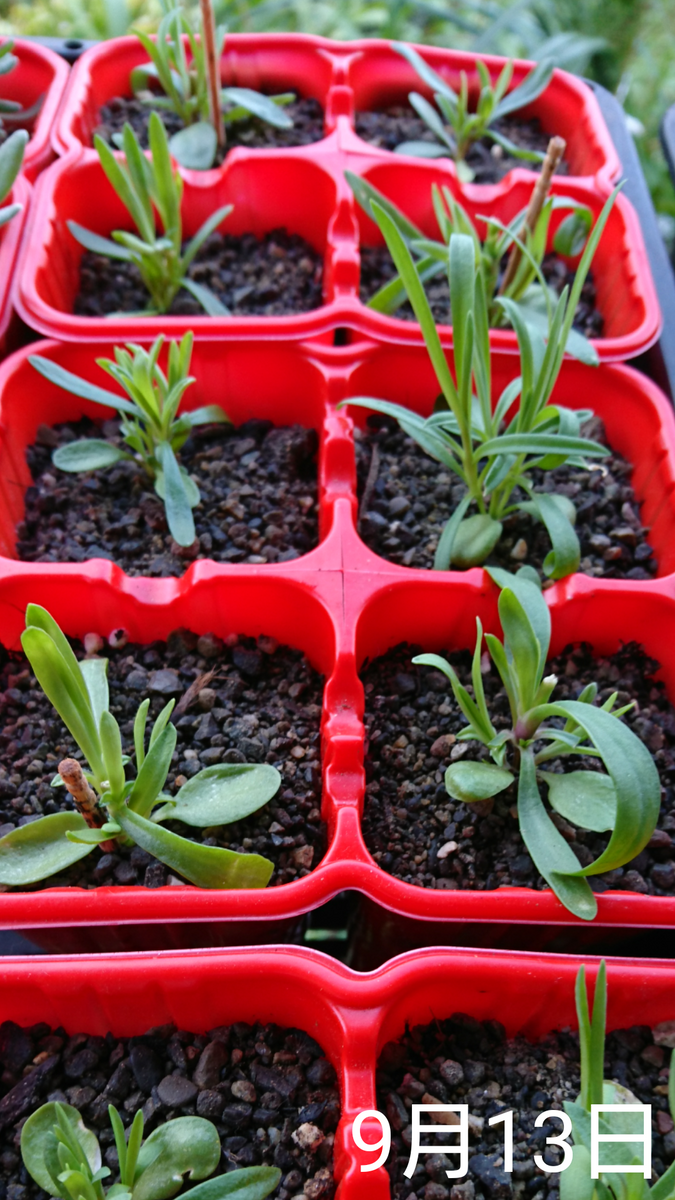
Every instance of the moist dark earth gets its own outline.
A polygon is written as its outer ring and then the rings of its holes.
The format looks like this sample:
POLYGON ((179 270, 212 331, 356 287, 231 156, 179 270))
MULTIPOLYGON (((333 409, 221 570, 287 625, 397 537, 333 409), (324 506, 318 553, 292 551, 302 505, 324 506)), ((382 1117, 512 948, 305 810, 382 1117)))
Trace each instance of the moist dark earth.
MULTIPOLYGON (((411 664, 420 647, 401 645, 363 668, 361 675, 365 690, 366 762, 366 801, 363 822, 364 838, 372 856, 385 871, 414 886, 442 889, 490 890, 503 886, 547 887, 535 868, 518 830, 515 784, 482 807, 480 813, 448 797, 443 780, 448 765, 460 759, 492 761, 479 742, 457 742, 457 734, 466 724, 446 679, 438 670, 411 664)), ((618 706, 637 700, 637 707, 622 718, 651 752, 663 786, 660 816, 648 847, 624 867, 588 879, 595 893, 618 889, 653 895, 672 895, 675 889, 675 715, 663 683, 652 678, 659 665, 632 642, 609 658, 593 658, 588 644, 569 646, 546 666, 559 679, 552 700, 575 700, 589 682, 598 682, 597 705, 618 690, 618 706)), ((509 705, 501 681, 484 647, 481 669, 490 716, 497 731, 511 728, 509 705)), ((554 813, 553 819, 584 867, 598 857, 609 837, 577 829, 554 813)), ((442 650, 471 694, 471 655, 466 651, 449 654, 442 650)), ((599 760, 570 756, 561 768, 567 771, 582 769, 599 760)))
MULTIPOLYGON (((410 105, 396 105, 380 111, 358 112, 355 118, 355 132, 365 141, 382 149, 394 151, 399 144, 408 141, 421 141, 433 143, 439 141, 410 105)), ((473 144, 467 153, 465 160, 474 173, 474 182, 483 184, 498 183, 512 168, 519 167, 537 171, 542 164, 511 156, 486 136, 473 144)), ((516 115, 505 117, 495 122, 492 127, 500 134, 524 149, 545 154, 552 134, 543 131, 537 118, 525 120, 516 115)), ((555 174, 567 174, 569 170, 568 162, 563 158, 555 174)))
MULTIPOLYGON (((304 238, 277 227, 259 238, 253 233, 238 235, 216 232, 207 238, 188 270, 188 277, 211 290, 233 315, 285 316, 313 310, 323 304, 323 253, 318 253, 304 238)), ((112 259, 85 250, 80 261, 79 290, 74 303, 74 313, 79 316, 98 317, 115 313, 141 313, 151 301, 136 264, 112 259)), ((169 315, 206 316, 205 310, 195 298, 182 287, 169 307, 169 315)))
MULTIPOLYGON (((318 101, 312 98, 299 98, 284 107, 283 111, 293 120, 293 128, 286 130, 278 129, 256 118, 226 123, 226 149, 224 154, 220 154, 217 161, 222 162, 228 150, 238 146, 253 148, 291 147, 306 145, 319 141, 324 137, 324 115, 322 107, 318 101)), ((126 122, 131 125, 142 147, 148 149, 148 125, 152 107, 134 98, 117 96, 113 98, 99 110, 99 124, 94 132, 111 144, 115 134, 121 134, 126 122)), ((157 113, 161 118, 170 137, 184 128, 184 123, 175 112, 156 109, 157 113)))
MULTIPOLYGON (((387 248, 382 246, 371 247, 362 245, 360 249, 361 268, 360 281, 360 299, 366 305, 378 290, 396 276, 397 272, 387 248)), ((588 338, 602 337, 604 329, 604 319, 596 304, 596 289, 592 274, 588 274, 575 313, 574 328, 588 338)), ((451 324, 449 285, 447 275, 444 271, 440 277, 425 283, 425 290, 435 322, 439 324, 451 324)), ((560 295, 565 287, 572 288, 576 274, 557 254, 547 254, 542 263, 542 274, 556 294, 560 295)), ((400 319, 411 321, 416 320, 411 306, 407 301, 393 315, 400 319)))
MULTIPOLYGON (((543 1173, 533 1162, 536 1153, 552 1166, 561 1162, 560 1151, 545 1145, 547 1138, 560 1135, 561 1123, 553 1118, 539 1129, 534 1124, 540 1112, 563 1108, 563 1101, 575 1101, 580 1089, 578 1036, 568 1031, 554 1032, 533 1045, 521 1036, 508 1040, 499 1020, 478 1021, 462 1012, 407 1031, 401 1042, 389 1042, 383 1048, 377 1071, 377 1100, 379 1109, 387 1114, 392 1130, 392 1149, 387 1166, 391 1180, 393 1200, 554 1200, 558 1200, 560 1175, 543 1173), (413 1103, 467 1104, 469 1108, 469 1175, 463 1180, 448 1180, 445 1171, 458 1169, 458 1156, 441 1154, 421 1155, 412 1179, 405 1179, 411 1138, 410 1109, 413 1103), (514 1109, 514 1158, 512 1175, 503 1171, 504 1124, 489 1127, 489 1118, 514 1109)), ((675 1137, 667 1096, 671 1042, 658 1027, 655 1033, 643 1025, 610 1033, 606 1040, 604 1077, 630 1090, 640 1103, 652 1106, 653 1170, 660 1177, 675 1157, 675 1137)), ((448 1126, 438 1125, 439 1136, 424 1139, 426 1145, 458 1141, 457 1136, 447 1139, 448 1126)))
MULTIPOLYGON (((355 430, 358 487, 361 501, 359 532, 367 545, 386 560, 405 566, 431 568, 442 529, 465 493, 465 486, 426 454, 389 419, 378 416, 369 417, 369 431, 355 430)), ((557 492, 573 500, 577 511, 576 529, 581 548, 580 572, 599 578, 651 579, 657 573, 657 563, 647 539, 649 529, 641 524, 639 505, 630 483, 632 465, 614 451, 587 471, 568 465, 549 471, 533 470, 530 476, 535 492, 557 492)), ((536 568, 543 579, 542 564, 552 545, 544 526, 526 514, 514 513, 504 520, 502 537, 486 563, 514 571, 524 562, 536 568)), ((583 425, 583 434, 608 445, 601 422, 596 419, 583 425)))
MULTIPOLYGON (((27 491, 25 515, 17 530, 17 554, 22 560, 37 562, 81 562, 95 557, 111 559, 131 575, 180 576, 194 560, 207 558, 222 563, 262 563, 291 561, 313 548, 318 543, 318 514, 316 456, 318 440, 315 431, 298 426, 276 428, 268 421, 252 420, 237 428, 226 425, 198 427, 179 452, 182 463, 198 484, 202 500, 193 511, 197 536, 192 548, 179 547, 168 532, 164 506, 145 471, 138 464, 123 462, 101 471, 78 474, 63 473, 50 462, 54 447, 84 436, 101 436, 101 428, 87 418, 76 423, 40 428, 37 443, 27 449, 27 460, 34 482, 27 491)), ((103 434, 124 449, 117 421, 104 422, 103 434)))
MULTIPOLYGON (((171 795, 202 768, 222 762, 265 762, 275 765, 282 775, 281 789, 271 801, 251 817, 231 825, 199 829, 168 821, 166 827, 194 841, 262 855, 276 864, 269 887, 305 877, 325 853, 325 828, 321 819, 320 729, 323 680, 299 651, 278 645, 274 638, 229 638, 224 642, 210 633, 200 637, 181 629, 164 642, 141 645, 126 643, 123 631, 111 636, 116 647, 102 645, 100 653, 109 659, 110 708, 120 725, 124 750, 133 753, 133 718, 146 695, 151 698, 148 727, 171 697, 178 701, 173 718, 178 738, 165 789, 171 795)), ((49 785, 60 760, 66 756, 82 757, 39 687, 24 656, 4 652, 0 680, 0 836, 40 816, 73 808, 70 797, 49 785)), ((117 847, 112 854, 96 850, 67 870, 30 887, 30 891, 57 886, 141 885, 152 889, 175 881, 169 870, 140 847, 117 847)), ((81 644, 73 643, 77 656, 83 657, 81 644)))
POLYGON ((320 1046, 303 1031, 271 1025, 237 1023, 197 1035, 170 1025, 159 1026, 138 1037, 119 1039, 110 1033, 103 1037, 79 1033, 69 1036, 63 1028, 52 1029, 43 1023, 24 1029, 7 1020, 0 1027, 0 1126, 3 1142, 0 1188, 4 1200, 44 1200, 45 1194, 34 1182, 21 1163, 19 1144, 22 1123, 38 1106, 51 1100, 71 1104, 81 1112, 85 1125, 97 1134, 105 1164, 112 1170, 105 1187, 117 1180, 119 1165, 108 1113, 109 1103, 118 1108, 123 1124, 128 1128, 138 1110, 143 1112, 146 1135, 175 1117, 199 1115, 215 1123, 223 1152, 214 1176, 261 1164, 278 1167, 283 1175, 272 1196, 277 1200, 288 1200, 302 1194, 309 1200, 330 1200, 333 1195, 333 1140, 341 1112, 335 1072, 320 1046))

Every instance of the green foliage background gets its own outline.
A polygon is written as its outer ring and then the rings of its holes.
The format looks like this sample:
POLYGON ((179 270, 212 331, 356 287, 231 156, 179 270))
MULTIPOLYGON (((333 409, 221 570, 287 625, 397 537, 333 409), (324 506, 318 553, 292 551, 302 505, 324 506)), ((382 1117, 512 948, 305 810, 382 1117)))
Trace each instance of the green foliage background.
MULTIPOLYGON (((215 0, 218 18, 232 31, 292 30, 346 39, 365 36, 377 36, 537 58, 552 52, 561 66, 591 76, 617 94, 630 118, 646 175, 666 236, 672 239, 675 228, 675 195, 659 145, 658 124, 665 109, 675 101, 675 0, 417 0, 215 0)), ((135 24, 152 31, 161 16, 160 0, 0 0, 0 33, 92 38, 119 36, 135 24)), ((186 0, 186 6, 196 6, 196 0, 186 0)))

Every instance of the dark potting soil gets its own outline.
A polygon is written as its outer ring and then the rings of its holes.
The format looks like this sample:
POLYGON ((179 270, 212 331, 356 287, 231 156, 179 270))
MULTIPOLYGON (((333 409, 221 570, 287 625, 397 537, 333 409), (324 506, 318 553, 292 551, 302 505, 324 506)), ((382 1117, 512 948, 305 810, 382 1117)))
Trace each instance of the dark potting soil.
MULTIPOLYGON (((284 316, 312 310, 323 304, 323 256, 301 237, 278 227, 259 238, 251 233, 238 235, 216 232, 208 237, 188 270, 188 276, 196 282, 208 287, 234 315, 284 316)), ((147 305, 150 299, 134 263, 113 260, 86 250, 80 261, 80 281, 73 312, 80 316, 98 317, 118 312, 139 314, 147 305)), ((169 310, 170 315, 206 316, 204 309, 185 289, 180 289, 169 310)))
MULTIPOLYGON (((365 141, 382 149, 394 151, 399 144, 408 141, 421 141, 433 143, 439 141, 410 105, 398 105, 379 111, 355 113, 355 132, 365 141)), ((484 184, 499 182, 515 166, 538 171, 541 164, 511 156, 488 137, 472 144, 466 156, 466 162, 474 173, 474 182, 484 184)), ((494 122, 493 129, 523 149, 545 154, 552 134, 545 132, 536 118, 526 119, 511 115, 494 122)), ((558 176, 568 174, 569 166, 564 158, 557 169, 558 176)))
MULTIPOLYGON (((17 554, 24 562, 80 562, 96 557, 109 558, 131 575, 180 576, 195 559, 207 558, 224 563, 258 563, 291 561, 318 543, 316 458, 317 438, 315 431, 296 426, 277 428, 266 421, 252 420, 239 427, 211 425, 195 430, 180 452, 181 462, 198 483, 202 499, 194 511, 197 539, 191 548, 179 547, 168 532, 164 507, 146 473, 134 463, 121 463, 102 471, 74 475, 60 471, 50 461, 54 447, 83 436, 100 435, 102 430, 87 418, 78 422, 39 429, 37 443, 27 449, 27 460, 35 483, 27 490, 25 517, 18 527, 17 554)), ((104 436, 123 447, 116 420, 103 423, 104 436)))
MULTIPOLYGON (((284 112, 293 119, 293 127, 286 130, 278 129, 256 118, 226 123, 226 148, 224 154, 219 155, 218 161, 222 162, 229 150, 237 146, 252 148, 293 147, 314 143, 324 138, 324 113, 321 105, 315 98, 299 98, 284 107, 284 112)), ((94 132, 112 145, 114 134, 121 134, 126 122, 131 125, 142 147, 148 149, 148 125, 152 107, 132 97, 118 97, 113 98, 100 109, 98 126, 94 132)), ((175 112, 157 109, 169 136, 179 132, 185 125, 175 112)))
POLYGON ((117 1106, 124 1126, 128 1127, 139 1109, 143 1111, 146 1135, 173 1118, 196 1114, 215 1123, 223 1153, 214 1176, 255 1165, 277 1166, 283 1175, 272 1197, 287 1200, 303 1192, 307 1200, 329 1200, 333 1195, 333 1141, 341 1111, 335 1071, 316 1041, 301 1030, 241 1022, 196 1035, 167 1024, 149 1030, 142 1036, 120 1039, 109 1033, 104 1037, 80 1033, 69 1036, 63 1028, 52 1029, 43 1023, 24 1029, 7 1020, 0 1027, 0 1127, 3 1143, 0 1183, 5 1200, 42 1200, 46 1196, 23 1168, 19 1146, 22 1121, 44 1102, 57 1100, 79 1109, 86 1126, 94 1130, 101 1146, 104 1164, 112 1170, 105 1187, 118 1180, 119 1164, 108 1113, 108 1104, 117 1106))
MULTIPOLYGON (((385 246, 370 247, 361 245, 360 250, 361 265, 360 286, 360 298, 365 305, 378 290, 396 276, 397 272, 388 250, 385 246)), ((602 337, 605 320, 596 305, 596 289, 592 273, 588 273, 575 314, 574 328, 588 338, 602 337)), ((447 273, 426 283, 425 290, 435 322, 441 324, 451 324, 449 287, 447 273)), ((560 295, 565 287, 573 287, 575 274, 558 255, 552 253, 545 256, 542 265, 543 275, 556 294, 560 295)), ((411 305, 407 302, 392 314, 399 319, 410 321, 416 320, 411 305)))
MULTIPOLYGON (((144 697, 151 697, 148 728, 169 699, 187 697, 187 706, 174 717, 178 738, 165 790, 173 794, 202 768, 221 762, 266 762, 277 766, 283 779, 277 796, 251 817, 234 824, 198 830, 174 821, 166 826, 194 841, 262 855, 276 864, 270 887, 306 876, 325 852, 325 828, 321 820, 320 727, 323 681, 299 651, 280 646, 271 638, 228 638, 226 643, 210 634, 199 637, 181 629, 164 642, 147 645, 123 644, 115 648, 106 645, 100 653, 109 659, 110 707, 120 725, 124 748, 133 754, 133 718, 144 697)), ((63 756, 81 756, 22 656, 3 652, 4 663, 0 675, 0 836, 43 815, 72 808, 70 797, 49 785, 63 756)), ((29 891, 59 886, 141 885, 154 888, 173 882, 170 870, 138 846, 103 854, 97 849, 67 870, 31 887, 29 891)), ((73 643, 76 654, 82 658, 82 645, 73 643)))
MULTIPOLYGON (((360 534, 368 546, 387 560, 406 566, 431 568, 442 529, 465 493, 464 485, 431 458, 387 418, 369 417, 369 425, 380 426, 379 431, 355 431, 358 485, 361 502, 360 534), (368 487, 365 504, 362 496, 368 487)), ((533 470, 530 477, 536 492, 558 492, 573 500, 577 510, 576 530, 581 546, 580 572, 601 578, 651 579, 658 570, 630 481, 632 466, 615 451, 587 471, 568 465, 547 472, 533 470)), ((542 564, 551 547, 545 527, 524 513, 514 513, 504 520, 502 537, 486 563, 513 571, 526 562, 542 573, 542 564)), ((584 434, 607 444, 601 422, 595 418, 584 426, 584 434)))
MULTIPOLYGON (((377 1107, 387 1115, 392 1129, 392 1147, 387 1166, 391 1180, 393 1200, 527 1200, 558 1200, 560 1175, 543 1173, 532 1160, 539 1153, 549 1165, 559 1165, 563 1157, 556 1147, 546 1147, 546 1139, 560 1134, 561 1123, 554 1119, 535 1129, 535 1121, 542 1111, 562 1109, 564 1101, 576 1101, 580 1087, 578 1035, 567 1031, 552 1032, 533 1045, 521 1035, 507 1040, 503 1026, 496 1020, 478 1021, 463 1012, 408 1031, 401 1040, 384 1045, 377 1071, 377 1107), (449 1180, 445 1171, 458 1169, 458 1156, 441 1154, 421 1155, 412 1179, 403 1175, 410 1156, 411 1104, 467 1104, 469 1108, 469 1172, 465 1179, 449 1180), (503 1171, 504 1125, 489 1126, 490 1117, 515 1109, 513 1173, 503 1171)), ((640 1103, 652 1106, 653 1170, 660 1177, 675 1156, 675 1134, 666 1096, 670 1051, 656 1041, 649 1027, 638 1026, 609 1033, 606 1041, 604 1077, 626 1087, 640 1103)), ((448 1126, 438 1125, 438 1137, 423 1139, 426 1145, 459 1143, 457 1137, 447 1138, 448 1126)))
MULTIPOLYGON (((489 759, 488 751, 475 742, 457 742, 456 735, 466 724, 445 677, 435 669, 413 665, 411 659, 420 649, 403 644, 364 667, 367 788, 362 831, 371 854, 385 871, 412 885, 444 889, 490 890, 503 886, 526 886, 542 889, 548 885, 538 875, 518 830, 515 785, 481 807, 482 815, 449 797, 444 786, 445 769, 455 760, 489 759)), ((675 715, 663 683, 652 678, 658 666, 633 642, 609 658, 593 658, 589 645, 568 646, 546 669, 559 678, 553 700, 575 700, 590 681, 598 682, 598 705, 618 690, 620 706, 636 699, 637 707, 622 718, 652 753, 663 786, 660 819, 648 847, 626 866, 588 879, 595 892, 618 889, 653 895, 672 895, 675 889, 675 715)), ((500 679, 485 650, 481 666, 488 707, 496 730, 511 728, 508 701, 500 679)), ((554 821, 585 866, 600 854, 609 838, 595 833, 578 830, 555 814, 554 821)), ((443 651, 472 695, 470 652, 449 654, 443 651)), ((590 759, 566 759, 565 771, 589 768, 590 759)))

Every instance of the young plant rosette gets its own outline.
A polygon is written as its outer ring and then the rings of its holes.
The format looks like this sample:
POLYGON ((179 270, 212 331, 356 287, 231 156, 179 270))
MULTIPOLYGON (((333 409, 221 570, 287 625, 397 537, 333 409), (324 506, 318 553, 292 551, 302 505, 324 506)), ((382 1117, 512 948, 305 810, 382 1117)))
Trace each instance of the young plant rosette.
POLYGON ((141 847, 192 884, 210 888, 265 888, 273 873, 273 863, 261 856, 196 843, 165 828, 162 822, 169 820, 200 828, 231 823, 252 814, 274 797, 282 781, 277 769, 268 764, 221 764, 203 769, 183 786, 175 798, 163 792, 178 734, 169 719, 175 702, 170 701, 159 714, 146 741, 148 698, 139 705, 133 728, 137 778, 127 780, 125 768, 130 759, 123 752, 119 725, 110 711, 106 659, 94 657, 79 662, 58 625, 42 607, 29 605, 21 644, 42 689, 56 709, 86 759, 89 770, 85 772, 74 757, 62 760, 53 785, 66 787, 73 798, 76 811, 61 811, 21 826, 0 839, 0 883, 6 887, 30 885, 59 872, 91 853, 98 846, 109 852, 117 842, 141 847))

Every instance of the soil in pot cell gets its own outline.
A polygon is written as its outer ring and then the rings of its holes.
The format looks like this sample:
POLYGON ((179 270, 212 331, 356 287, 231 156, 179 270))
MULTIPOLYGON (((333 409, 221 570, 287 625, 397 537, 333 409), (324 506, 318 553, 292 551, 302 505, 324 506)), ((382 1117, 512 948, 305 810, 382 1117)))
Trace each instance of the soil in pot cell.
MULTIPOLYGON (((136 646, 115 635, 116 646, 100 646, 101 656, 109 659, 110 710, 120 726, 124 752, 134 753, 133 721, 140 703, 149 696, 151 723, 170 699, 178 701, 171 717, 178 736, 164 789, 172 797, 202 769, 221 763, 270 763, 280 771, 282 784, 273 799, 249 817, 234 824, 200 828, 169 820, 165 827, 193 841, 262 856, 275 864, 269 887, 303 878, 317 865, 325 850, 325 828, 321 819, 320 723, 323 686, 321 678, 300 651, 279 645, 272 637, 218 639, 181 630, 164 642, 136 646)), ((74 753, 76 746, 32 674, 26 657, 3 652, 0 728, 0 834, 47 814, 72 810, 72 801, 64 789, 50 786, 59 762, 74 753)), ((159 887, 171 882, 171 870, 138 846, 125 846, 116 841, 109 852, 97 848, 71 867, 30 887, 76 886, 90 888, 113 885, 159 887)), ((78 658, 83 658, 83 646, 73 643, 78 658)), ((132 766, 126 768, 128 779, 134 774, 132 766)))
POLYGON ((0 1122, 5 1149, 0 1176, 9 1200, 37 1200, 45 1195, 23 1167, 18 1144, 24 1119, 50 1100, 78 1109, 86 1128, 96 1133, 105 1166, 110 1168, 104 1191, 119 1179, 119 1163, 108 1112, 109 1103, 115 1106, 127 1131, 138 1111, 143 1112, 145 1137, 175 1118, 197 1115, 214 1124, 222 1152, 211 1178, 251 1166, 275 1167, 282 1173, 270 1197, 280 1200, 300 1194, 319 1200, 331 1200, 333 1193, 333 1141, 341 1111, 335 1071, 316 1041, 302 1030, 240 1022, 197 1034, 165 1024, 133 1038, 90 1036, 40 1024, 24 1030, 9 1020, 0 1027, 0 1063, 2 1067, 0 1122))
MULTIPOLYGON (((205 286, 236 316, 287 316, 313 310, 323 304, 323 255, 298 234, 290 233, 284 228, 276 228, 258 237, 252 233, 238 235, 216 232, 208 237, 189 269, 188 276, 198 284, 205 286)), ((79 290, 74 302, 74 313, 79 316, 98 317, 114 313, 139 313, 147 306, 149 298, 135 263, 114 260, 86 250, 80 261, 79 290)), ((169 315, 204 316, 204 308, 184 289, 180 289, 169 310, 169 315)))
MULTIPOLYGON (((355 132, 365 141, 381 149, 395 151, 397 146, 405 142, 414 141, 434 143, 438 140, 409 104, 399 104, 380 110, 355 113, 355 132)), ((499 182, 508 172, 517 167, 538 170, 540 164, 513 156, 487 137, 473 143, 466 156, 466 162, 474 174, 474 183, 491 184, 499 182)), ((496 132, 526 150, 545 154, 552 133, 544 131, 536 118, 519 118, 517 114, 502 118, 493 124, 496 132)), ((563 159, 556 174, 569 174, 569 164, 563 159)))
MULTIPOLYGON (((360 536, 371 549, 389 561, 405 566, 431 568, 442 529, 466 492, 463 484, 436 462, 388 418, 369 417, 367 432, 355 430, 358 485, 361 502, 360 536)), ((599 578, 645 580, 657 575, 657 563, 647 538, 649 530, 641 523, 639 506, 630 482, 632 465, 614 451, 587 470, 568 465, 547 471, 534 468, 530 476, 535 492, 557 492, 572 500, 577 511, 576 530, 581 549, 580 572, 599 578)), ((540 571, 551 545, 543 524, 518 511, 504 519, 502 536, 485 563, 513 571, 525 563, 540 571)), ((583 434, 608 445, 601 423, 596 417, 583 427, 583 434)))
MULTIPOLYGON (((385 285, 398 274, 387 247, 361 245, 360 250, 361 269, 360 280, 360 299, 365 305, 385 285)), ((588 273, 576 311, 573 328, 587 338, 597 338, 603 335, 604 319, 597 306, 596 289, 592 273, 588 273)), ((451 325, 449 288, 447 274, 443 275, 426 283, 425 290, 434 320, 438 324, 451 325)), ((553 291, 559 296, 567 285, 571 290, 575 275, 562 258, 553 252, 546 255, 542 263, 542 273, 553 291)), ((393 314, 396 318, 408 321, 417 320, 408 301, 393 314)))
MULTIPOLYGON (((533 1044, 520 1035, 508 1040, 498 1018, 481 1022, 463 1012, 408 1031, 400 1041, 386 1043, 379 1058, 377 1077, 377 1107, 388 1116, 392 1132, 392 1148, 387 1166, 393 1200, 491 1200, 495 1197, 558 1199, 561 1175, 544 1173, 533 1161, 536 1153, 552 1166, 562 1162, 559 1149, 545 1146, 546 1138, 560 1134, 561 1122, 555 1119, 536 1129, 535 1120, 544 1111, 563 1108, 563 1101, 576 1102, 580 1090, 579 1037, 570 1031, 555 1031, 533 1044), (445 1171, 458 1169, 457 1155, 422 1154, 412 1179, 403 1174, 410 1156, 411 1104, 467 1104, 469 1109, 469 1172, 464 1179, 449 1180, 445 1171), (513 1172, 504 1171, 504 1124, 489 1125, 489 1118, 508 1110, 515 1110, 513 1172)), ((675 1148, 665 1087, 670 1051, 656 1041, 650 1028, 639 1025, 607 1034, 604 1076, 628 1089, 639 1103, 652 1106, 653 1169, 660 1178, 670 1164, 675 1148)), ((426 1145, 459 1143, 457 1137, 447 1137, 448 1125, 438 1125, 439 1136, 423 1138, 426 1145)), ((423 1114, 423 1123, 429 1125, 429 1114, 423 1114)))
POLYGON ((97 557, 112 559, 130 575, 180 576, 196 558, 208 558, 221 563, 259 563, 292 561, 318 544, 317 434, 298 425, 276 428, 271 422, 253 419, 236 428, 229 425, 197 426, 179 453, 182 465, 198 484, 201 500, 193 512, 197 537, 192 547, 179 547, 168 531, 165 509, 141 465, 123 461, 101 471, 70 475, 52 465, 53 449, 85 436, 102 436, 120 446, 119 421, 104 422, 102 430, 86 417, 78 422, 40 429, 37 442, 27 449, 27 460, 34 482, 27 492, 25 516, 18 529, 17 554, 27 562, 80 562, 97 557))
MULTIPOLYGON (((290 129, 280 129, 254 117, 227 124, 227 140, 225 151, 218 155, 215 166, 223 161, 229 150, 238 146, 251 149, 260 148, 287 148, 312 144, 324 138, 324 111, 319 101, 311 97, 304 98, 296 95, 296 99, 284 106, 283 111, 294 122, 290 129)), ((151 107, 136 98, 128 96, 115 96, 99 110, 98 124, 94 132, 112 145, 115 135, 121 134, 126 123, 131 125, 144 149, 148 149, 148 124, 151 107)), ((180 117, 175 112, 158 110, 170 137, 185 127, 180 117)))
MULTIPOLYGON (((366 797, 363 821, 364 840, 376 862, 387 872, 414 886, 442 889, 489 890, 502 886, 545 887, 521 838, 517 809, 517 783, 474 808, 451 799, 443 782, 447 767, 459 761, 492 761, 477 741, 457 741, 457 734, 466 724, 447 680, 439 671, 410 662, 419 649, 402 644, 364 667, 361 674, 365 691, 366 763, 366 797)), ((590 877, 589 883, 596 893, 617 889, 652 895, 672 895, 675 890, 674 834, 675 822, 675 715, 663 683, 652 678, 659 666, 633 642, 608 658, 594 658, 588 644, 569 646, 546 666, 546 673, 558 676, 553 700, 576 700, 588 683, 598 683, 597 706, 617 691, 619 706, 635 700, 638 706, 621 718, 650 751, 661 781, 661 812, 649 845, 632 861, 612 871, 590 877)), ((511 728, 509 704, 500 679, 485 650, 480 664, 490 718, 498 731, 511 728)), ((583 865, 591 864, 605 846, 609 836, 578 828, 554 813, 555 823, 583 865)), ((467 652, 444 654, 455 668, 463 684, 471 690, 471 655, 467 652)), ((567 772, 599 764, 597 759, 576 756, 565 759, 562 769, 567 772)))

